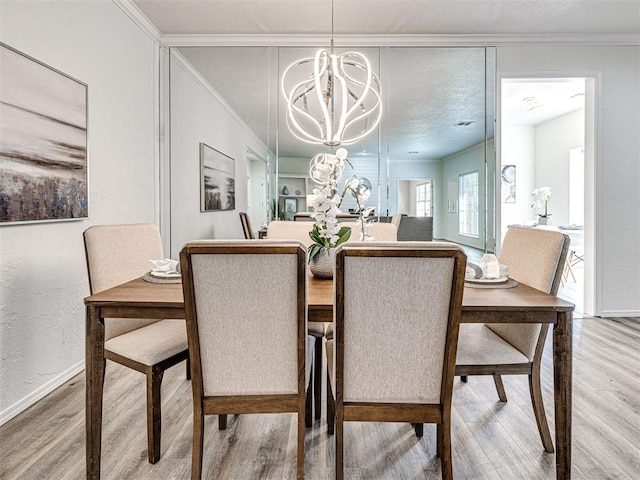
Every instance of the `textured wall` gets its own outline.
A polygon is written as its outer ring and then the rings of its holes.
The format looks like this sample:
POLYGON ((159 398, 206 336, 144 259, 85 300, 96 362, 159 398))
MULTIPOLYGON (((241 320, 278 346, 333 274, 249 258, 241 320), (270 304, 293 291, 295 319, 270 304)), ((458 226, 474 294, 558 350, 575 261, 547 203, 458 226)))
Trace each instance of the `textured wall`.
POLYGON ((89 99, 88 154, 89 178, 89 220, 68 222, 9 226, 0 227, 0 421, 6 420, 70 375, 82 368, 84 360, 84 316, 83 299, 88 293, 82 233, 90 224, 109 223, 156 222, 157 201, 154 121, 155 44, 110 0, 87 2, 0 2, 0 41, 88 84, 89 99))

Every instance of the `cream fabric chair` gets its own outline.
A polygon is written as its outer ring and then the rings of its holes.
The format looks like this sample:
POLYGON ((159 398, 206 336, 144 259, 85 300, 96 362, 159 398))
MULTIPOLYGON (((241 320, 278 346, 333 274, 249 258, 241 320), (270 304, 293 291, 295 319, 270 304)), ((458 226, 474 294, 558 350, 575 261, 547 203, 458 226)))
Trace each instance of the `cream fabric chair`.
POLYGON ((327 356, 330 373, 327 403, 329 432, 333 431, 335 413, 336 451, 336 478, 343 479, 343 421, 437 423, 437 443, 444 479, 452 479, 451 444, 451 398, 467 255, 455 244, 424 242, 355 242, 338 247, 335 286, 335 339, 327 341, 327 356))
POLYGON ((204 415, 297 412, 297 478, 304 478, 305 398, 306 347, 307 343, 305 294, 306 286, 306 251, 299 242, 285 242, 241 240, 237 241, 190 241, 180 253, 192 373, 194 420, 192 479, 201 479, 204 432, 204 415), (268 278, 278 279, 274 282, 264 281, 268 278))
MULTIPOLYGON (((157 463, 161 453, 161 382, 165 370, 188 358, 186 329, 184 320, 163 320, 105 319, 105 358, 146 374, 147 387, 147 426, 149 463, 157 463)), ((156 225, 150 224, 117 225, 91 226, 84 233, 84 241, 91 295, 142 276, 151 269, 150 260, 164 259, 159 230, 156 225)), ((187 360, 187 378, 189 378, 189 368, 187 360)))
MULTIPOLYGON (((540 368, 543 351, 549 324, 542 325, 497 323, 486 324, 463 324, 460 331, 456 372, 466 382, 468 375, 492 375, 501 401, 506 403, 507 399, 501 376, 517 374, 528 375, 530 392, 535 417, 544 448, 548 452, 553 452, 554 448, 545 413, 540 384, 540 368)), ((539 290, 556 295, 559 287, 570 241, 569 237, 559 232, 513 226, 507 231, 499 258, 500 262, 508 267, 510 277, 539 290)))

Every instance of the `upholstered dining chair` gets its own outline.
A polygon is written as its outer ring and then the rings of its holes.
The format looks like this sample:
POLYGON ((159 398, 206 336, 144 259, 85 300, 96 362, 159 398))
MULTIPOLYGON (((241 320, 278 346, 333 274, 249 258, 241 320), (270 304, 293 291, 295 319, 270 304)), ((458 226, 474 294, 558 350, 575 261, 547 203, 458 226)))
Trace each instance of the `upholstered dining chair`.
MULTIPOLYGON (((155 463, 160 459, 161 449, 161 384, 165 370, 187 359, 187 379, 189 375, 187 340, 184 320, 160 320, 112 319, 105 319, 105 358, 140 372, 146 375, 148 456, 149 463, 155 463)), ((90 289, 92 295, 141 276, 151 269, 150 260, 164 259, 160 234, 157 226, 152 224, 96 225, 84 231, 84 241, 90 289)))
MULTIPOLYGON (((530 324, 488 323, 484 324, 465 324, 461 325, 457 356, 456 373, 465 383, 469 375, 492 375, 500 401, 506 402, 507 398, 501 375, 528 375, 530 395, 539 432, 545 451, 552 453, 554 448, 545 413, 541 388, 540 369, 542 356, 549 324, 530 324)), ((512 226, 508 230, 503 243, 499 258, 500 263, 508 267, 510 277, 517 281, 552 295, 556 295, 562 278, 563 270, 570 242, 569 237, 559 232, 547 230, 512 226)))
POLYGON ((307 341, 305 291, 306 287, 306 250, 299 242, 276 242, 272 241, 256 242, 250 240, 220 241, 188 242, 180 253, 187 327, 192 371, 193 405, 193 428, 192 479, 201 479, 204 435, 204 415, 220 415, 250 413, 297 413, 297 476, 304 479, 305 397, 306 347, 307 341), (278 282, 265 282, 265 278, 276 278, 278 282))
POLYGON ((337 249, 335 288, 335 337, 326 343, 329 374, 327 402, 329 433, 333 433, 335 421, 336 447, 336 478, 343 479, 343 422, 350 421, 437 423, 437 451, 440 458, 443 478, 452 480, 451 440, 451 401, 466 263, 466 255, 457 245, 446 243, 422 242, 356 242, 344 244, 337 249))
POLYGON ((245 239, 254 239, 254 233, 251 224, 249 215, 245 212, 239 212, 239 215, 245 239))

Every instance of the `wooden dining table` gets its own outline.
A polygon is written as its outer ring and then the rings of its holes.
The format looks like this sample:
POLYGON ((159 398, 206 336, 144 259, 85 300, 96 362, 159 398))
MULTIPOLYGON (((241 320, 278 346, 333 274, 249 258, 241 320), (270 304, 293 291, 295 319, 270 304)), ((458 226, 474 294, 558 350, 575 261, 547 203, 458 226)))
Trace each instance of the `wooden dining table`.
MULTIPOLYGON (((575 305, 522 284, 512 288, 500 288, 482 289, 465 287, 463 298, 461 321, 465 323, 542 323, 553 324, 553 349, 556 458, 556 479, 571 479, 572 362, 572 313, 575 305)), ((104 341, 104 318, 185 319, 185 312, 181 284, 153 284, 139 278, 85 298, 86 318, 86 470, 88 479, 100 479, 103 384, 105 372, 104 341)), ((333 322, 333 281, 318 279, 309 275, 307 283, 307 300, 308 322, 333 322)))

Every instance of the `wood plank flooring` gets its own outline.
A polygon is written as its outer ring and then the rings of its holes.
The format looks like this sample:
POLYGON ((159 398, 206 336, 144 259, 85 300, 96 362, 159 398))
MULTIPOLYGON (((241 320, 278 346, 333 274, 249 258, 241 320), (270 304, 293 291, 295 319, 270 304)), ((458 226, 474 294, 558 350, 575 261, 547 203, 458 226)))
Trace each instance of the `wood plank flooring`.
MULTIPOLYGON (((573 479, 640 479, 640 319, 610 319, 576 318, 574 329, 573 479)), ((455 381, 453 404, 453 469, 455 479, 491 480, 554 479, 554 455, 544 453, 531 408, 526 377, 504 377, 509 402, 499 403, 491 377, 470 377, 468 385, 455 381)), ((190 479, 192 421, 191 386, 182 364, 165 373, 162 392, 162 459, 154 466, 147 462, 146 443, 144 375, 108 362, 105 389, 102 470, 104 479, 190 479)), ((84 374, 78 376, 0 428, 0 479, 83 479, 85 474, 84 425, 84 374)), ((218 431, 216 416, 206 419, 203 479, 295 479, 295 419, 293 415, 244 415, 231 418, 227 431, 218 431)), ((347 424, 345 431, 346 479, 441 479, 435 443, 435 427, 425 426, 425 436, 419 441, 408 424, 347 424)), ((306 431, 306 479, 333 479, 334 453, 333 437, 327 436, 324 416, 306 431)), ((553 425, 551 346, 548 342, 543 365, 543 394, 552 433, 553 425)))

